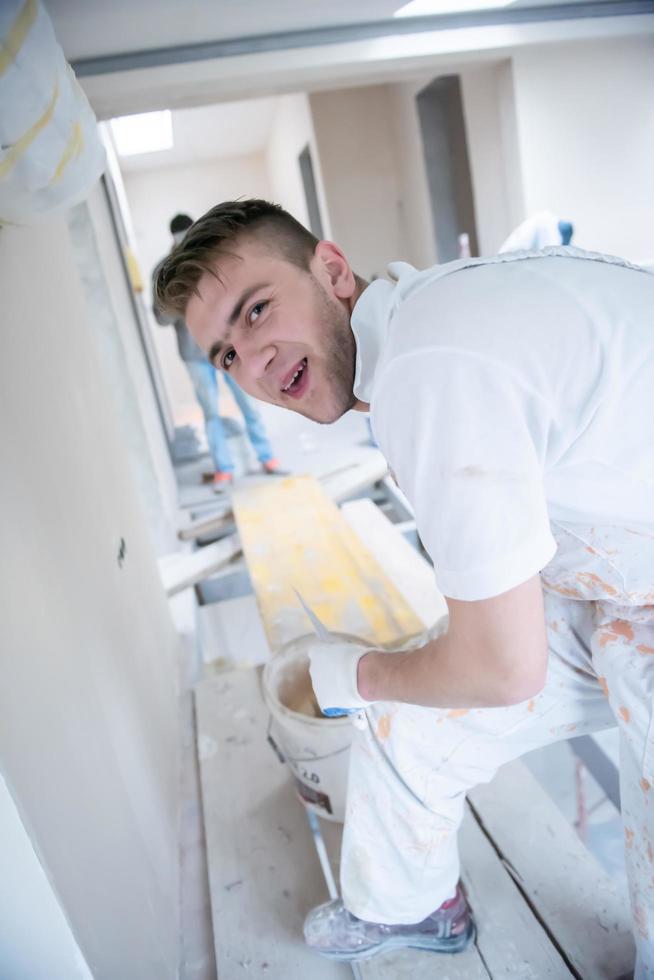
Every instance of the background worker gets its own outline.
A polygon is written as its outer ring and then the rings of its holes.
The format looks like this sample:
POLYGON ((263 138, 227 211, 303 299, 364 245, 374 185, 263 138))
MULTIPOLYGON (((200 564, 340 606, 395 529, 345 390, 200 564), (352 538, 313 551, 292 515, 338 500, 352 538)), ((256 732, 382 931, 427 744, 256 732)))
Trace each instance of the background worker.
POLYGON ((627 868, 638 957, 636 979, 654 978, 654 720, 654 329, 654 276, 618 259, 567 249, 462 260, 419 272, 402 262, 391 265, 392 278, 368 284, 355 274, 337 245, 316 239, 286 213, 264 201, 219 204, 195 224, 183 247, 160 268, 156 292, 163 307, 184 314, 201 349, 253 395, 322 422, 334 421, 349 409, 370 410, 375 438, 415 512, 418 529, 450 611, 447 632, 411 651, 385 652, 342 643, 314 643, 310 671, 319 706, 366 712, 366 725, 354 734, 341 862, 342 898, 308 913, 305 940, 325 956, 354 960, 398 944, 452 953, 465 947, 475 932, 460 890, 457 838, 467 790, 491 779, 500 765, 540 745, 618 725, 621 743, 620 781, 627 868))
POLYGON ((516 228, 503 243, 499 249, 500 253, 522 250, 537 250, 550 246, 567 246, 571 244, 574 231, 572 223, 568 220, 562 219, 548 211, 541 211, 529 217, 516 228))
MULTIPOLYGON (((189 374, 197 400, 202 410, 207 441, 214 468, 213 487, 216 492, 222 492, 233 483, 234 465, 228 442, 228 437, 219 413, 219 395, 217 373, 189 332, 183 317, 169 317, 160 310, 155 300, 153 304, 153 313, 159 325, 173 325, 176 333, 178 352, 189 374)), ((229 375, 223 375, 225 382, 231 391, 243 417, 249 439, 256 455, 265 473, 283 475, 279 463, 275 458, 260 414, 250 398, 229 375)), ((187 214, 176 214, 169 224, 174 246, 182 241, 186 232, 194 223, 187 214)))

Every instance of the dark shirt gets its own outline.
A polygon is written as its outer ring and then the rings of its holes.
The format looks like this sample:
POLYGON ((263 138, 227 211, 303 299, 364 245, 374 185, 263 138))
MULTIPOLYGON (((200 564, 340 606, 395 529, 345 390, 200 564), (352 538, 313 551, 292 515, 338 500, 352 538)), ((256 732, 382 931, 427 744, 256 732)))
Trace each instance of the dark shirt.
MULTIPOLYGON (((153 314, 158 324, 162 326, 173 325, 175 330, 179 355, 183 361, 205 361, 206 357, 202 350, 193 339, 183 318, 179 317, 173 317, 160 311, 153 296, 153 314)), ((159 263, 153 273, 152 280, 154 284, 158 269, 159 263)))

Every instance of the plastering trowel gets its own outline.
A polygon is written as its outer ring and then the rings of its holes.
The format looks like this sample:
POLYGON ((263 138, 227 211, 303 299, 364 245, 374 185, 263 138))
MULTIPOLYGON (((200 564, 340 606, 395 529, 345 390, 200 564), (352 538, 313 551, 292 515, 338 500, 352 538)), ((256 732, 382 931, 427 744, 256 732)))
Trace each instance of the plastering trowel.
MULTIPOLYGON (((331 633, 303 598, 297 589, 293 589, 303 609, 312 624, 319 639, 323 642, 336 642, 331 633)), ((335 707, 321 709, 325 717, 340 717, 353 714, 360 715, 360 709, 346 709, 335 707)))

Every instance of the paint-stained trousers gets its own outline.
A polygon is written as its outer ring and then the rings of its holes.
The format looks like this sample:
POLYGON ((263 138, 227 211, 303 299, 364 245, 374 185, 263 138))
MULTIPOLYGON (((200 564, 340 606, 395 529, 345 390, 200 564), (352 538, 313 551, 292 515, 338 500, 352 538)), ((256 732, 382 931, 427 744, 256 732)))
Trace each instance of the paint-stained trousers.
POLYGON ((418 922, 453 894, 459 875, 457 832, 463 816, 465 793, 477 784, 489 782, 501 764, 555 741, 616 726, 620 729, 620 787, 627 867, 638 956, 637 980, 654 976, 654 527, 596 527, 552 525, 559 549, 542 575, 549 644, 548 680, 542 692, 527 702, 508 707, 462 710, 435 709, 394 703, 376 703, 367 710, 370 725, 356 733, 352 749, 341 870, 342 893, 347 908, 362 919, 392 924, 418 922))

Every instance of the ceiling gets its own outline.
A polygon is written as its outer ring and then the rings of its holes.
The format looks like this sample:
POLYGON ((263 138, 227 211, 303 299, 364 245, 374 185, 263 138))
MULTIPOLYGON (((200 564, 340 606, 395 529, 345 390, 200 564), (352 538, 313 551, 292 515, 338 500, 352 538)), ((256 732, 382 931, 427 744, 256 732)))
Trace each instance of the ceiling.
MULTIPOLYGON (((390 19, 406 0, 314 0, 153 0, 44 0, 69 62, 121 53, 202 44, 213 41, 359 24, 369 24, 390 19)), ((600 6, 595 0, 512 0, 507 9, 562 6, 573 3, 600 6)), ((473 8, 476 0, 470 0, 473 8)))
MULTIPOLYGON (((66 56, 73 66, 99 119, 166 108, 177 110, 243 100, 258 100, 287 92, 312 91, 384 82, 420 74, 462 70, 463 65, 508 57, 522 47, 553 44, 654 32, 654 0, 506 0, 503 8, 489 10, 489 0, 446 0, 467 12, 432 16, 392 18, 403 0, 146 0, 44 0, 66 56)), ((208 133, 218 133, 222 127, 208 120, 208 133)))
POLYGON ((171 149, 143 154, 120 157, 121 170, 128 172, 191 164, 205 160, 236 156, 242 156, 262 151, 267 143, 273 120, 277 102, 276 98, 264 98, 172 111, 174 145, 171 149))
MULTIPOLYGON (((283 51, 283 47, 296 31, 333 29, 367 22, 370 27, 391 19, 404 0, 312 0, 220 0, 112 0, 111 5, 100 0, 45 0, 68 58, 75 62, 142 51, 183 51, 184 47, 277 34, 282 49, 276 52, 278 62, 288 66, 296 55, 296 50, 283 51)), ((267 72, 261 65, 249 75, 259 77, 255 88, 249 87, 252 96, 270 92, 271 96, 231 101, 223 79, 217 87, 196 85, 203 70, 209 65, 190 58, 182 69, 196 76, 195 98, 179 98, 183 87, 169 81, 168 100, 159 97, 157 108, 171 107, 175 145, 172 149, 121 158, 121 166, 126 172, 192 164, 199 161, 261 152, 267 144, 276 107, 275 93, 285 89, 273 86, 274 71, 267 72), (181 108, 202 102, 208 103, 196 108, 181 108)), ((535 6, 548 8, 553 13, 564 6, 557 0, 503 0, 508 6, 497 12, 500 17, 511 11, 529 11, 536 16, 535 6)), ((332 59, 338 45, 324 44, 307 55, 310 62, 317 66, 321 58, 332 59)), ((567 0, 568 10, 597 9, 602 5, 592 0, 567 0)), ((104 90, 118 79, 114 72, 94 79, 104 90)), ((461 9, 475 6, 475 0, 444 0, 461 9)), ((133 91, 127 112, 156 107, 135 102, 133 91)), ((177 66, 171 61, 166 74, 171 81, 177 66)), ((488 8, 491 0, 477 0, 477 9, 488 8)), ((240 60, 238 56, 221 60, 233 66, 240 60)), ((481 52, 475 56, 493 57, 494 51, 481 52)), ((397 49, 400 42, 388 37, 387 41, 397 49)), ((409 70, 413 59, 409 58, 404 67, 409 70)), ((458 57, 472 57, 470 50, 458 57)), ((329 85, 327 70, 322 77, 329 85)), ((95 81, 82 78, 85 85, 95 81)))

